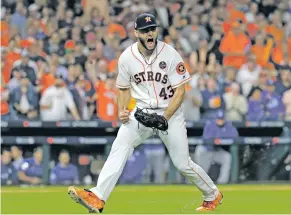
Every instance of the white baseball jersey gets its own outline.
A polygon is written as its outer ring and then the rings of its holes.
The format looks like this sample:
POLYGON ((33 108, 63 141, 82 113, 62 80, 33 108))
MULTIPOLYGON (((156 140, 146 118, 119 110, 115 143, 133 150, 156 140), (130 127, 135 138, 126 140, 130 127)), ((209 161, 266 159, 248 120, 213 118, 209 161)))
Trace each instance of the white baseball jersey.
POLYGON ((116 83, 118 88, 131 88, 131 96, 136 99, 136 103, 138 107, 147 108, 160 108, 162 109, 167 107, 174 92, 173 88, 175 88, 185 83, 191 79, 190 75, 185 66, 182 58, 174 48, 164 42, 158 41, 157 46, 149 60, 146 62, 144 58, 138 49, 137 43, 134 44, 126 49, 121 55, 118 62, 118 75, 116 83))

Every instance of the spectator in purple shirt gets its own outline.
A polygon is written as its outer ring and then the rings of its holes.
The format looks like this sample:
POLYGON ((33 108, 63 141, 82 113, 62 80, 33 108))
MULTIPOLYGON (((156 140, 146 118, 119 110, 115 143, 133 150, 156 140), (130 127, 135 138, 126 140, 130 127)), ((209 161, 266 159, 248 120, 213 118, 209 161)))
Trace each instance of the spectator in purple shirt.
POLYGON ((271 79, 267 83, 267 88, 262 93, 262 100, 264 107, 265 112, 263 120, 277 120, 281 119, 285 112, 285 108, 282 102, 282 96, 281 96, 275 92, 275 88, 274 83, 271 79))
POLYGON ((43 162, 42 164, 43 158, 43 151, 41 147, 38 147, 34 149, 33 157, 26 159, 25 158, 22 164, 21 163, 20 169, 18 174, 19 180, 26 184, 37 185, 42 183, 43 167, 43 162))
POLYGON ((211 119, 215 118, 218 110, 223 109, 225 108, 225 104, 221 93, 217 88, 217 84, 215 79, 211 78, 210 78, 207 83, 207 89, 203 91, 202 92, 202 101, 203 99, 202 107, 202 111, 203 113, 202 118, 207 119, 211 119))
POLYGON ((262 120, 262 119, 264 115, 264 106, 262 102, 261 90, 257 88, 257 89, 254 90, 249 100, 248 104, 248 108, 247 117, 246 117, 248 121, 257 121, 262 120))
POLYGON ((50 176, 50 184, 60 184, 64 185, 73 184, 79 184, 79 174, 78 170, 76 166, 70 163, 70 156, 68 151, 64 150, 60 152, 59 157, 59 162, 52 170, 50 176))

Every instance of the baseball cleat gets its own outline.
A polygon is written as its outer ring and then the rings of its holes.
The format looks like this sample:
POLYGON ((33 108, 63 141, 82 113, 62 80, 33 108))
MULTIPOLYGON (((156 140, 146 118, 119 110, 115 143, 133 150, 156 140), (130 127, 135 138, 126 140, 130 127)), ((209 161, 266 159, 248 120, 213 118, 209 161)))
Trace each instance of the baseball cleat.
POLYGON ((101 213, 103 209, 104 205, 104 201, 100 200, 94 193, 87 189, 79 189, 73 186, 70 186, 68 189, 68 194, 70 195, 71 199, 78 203, 82 205, 89 210, 89 213, 101 213))
POLYGON ((218 204, 222 204, 223 199, 223 195, 220 191, 219 193, 215 200, 211 201, 203 201, 202 205, 195 210, 197 211, 214 211, 218 205, 218 204))

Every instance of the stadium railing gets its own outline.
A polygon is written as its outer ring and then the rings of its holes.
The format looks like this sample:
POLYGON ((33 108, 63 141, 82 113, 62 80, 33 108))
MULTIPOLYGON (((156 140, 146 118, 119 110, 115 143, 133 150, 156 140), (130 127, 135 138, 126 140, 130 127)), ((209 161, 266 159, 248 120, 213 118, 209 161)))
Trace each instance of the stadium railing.
MULTIPOLYGON (((43 172, 44 183, 48 184, 49 174, 50 150, 52 145, 57 145, 61 144, 66 145, 109 145, 113 142, 120 125, 118 122, 106 122, 99 120, 94 121, 66 121, 54 122, 32 121, 1 121, 1 144, 8 145, 23 145, 28 144, 30 145, 39 144, 43 145, 44 155, 43 153, 44 166, 46 167, 43 172)), ((244 145, 265 145, 269 146, 278 145, 286 145, 285 150, 291 154, 291 138, 290 134, 291 122, 276 121, 248 122, 236 122, 232 123, 239 129, 240 137, 235 139, 216 139, 204 140, 201 138, 202 132, 205 122, 187 122, 187 127, 189 139, 189 145, 210 144, 215 145, 230 146, 230 150, 233 160, 232 159, 231 177, 230 182, 234 183, 238 182, 239 174, 239 146, 244 145), (283 132, 284 128, 289 129, 289 133, 283 132)), ((157 144, 162 143, 160 139, 152 138, 143 143, 157 144)), ((291 180, 291 170, 289 179, 291 180)))

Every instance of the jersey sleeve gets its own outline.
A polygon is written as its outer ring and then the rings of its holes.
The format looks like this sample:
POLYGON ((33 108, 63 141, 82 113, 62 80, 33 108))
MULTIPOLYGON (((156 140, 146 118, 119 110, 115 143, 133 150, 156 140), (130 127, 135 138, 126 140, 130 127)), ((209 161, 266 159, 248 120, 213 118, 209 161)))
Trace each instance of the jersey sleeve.
POLYGON ((116 85, 118 88, 125 89, 130 87, 130 74, 128 69, 128 65, 127 67, 124 58, 124 56, 120 56, 118 63, 118 74, 116 82, 116 85))
POLYGON ((185 66, 184 62, 182 58, 179 53, 175 50, 173 50, 173 55, 172 62, 171 62, 168 74, 169 80, 172 87, 172 88, 176 88, 189 81, 190 79, 191 81, 191 77, 185 66))

